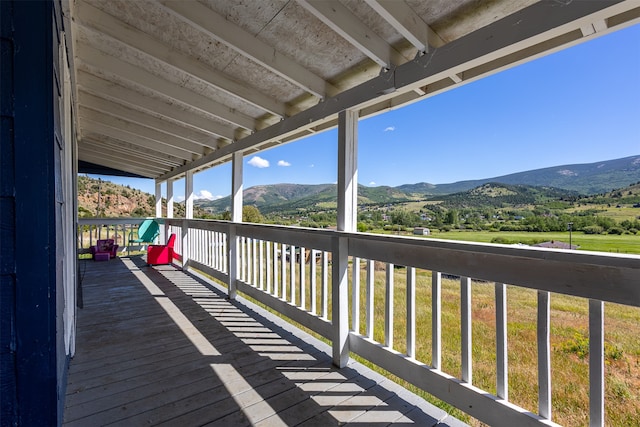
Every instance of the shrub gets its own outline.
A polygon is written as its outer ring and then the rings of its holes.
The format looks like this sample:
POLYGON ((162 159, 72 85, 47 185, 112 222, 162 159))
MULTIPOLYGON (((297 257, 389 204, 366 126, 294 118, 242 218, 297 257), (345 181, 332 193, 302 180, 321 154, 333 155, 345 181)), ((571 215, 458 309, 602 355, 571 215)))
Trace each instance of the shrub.
POLYGON ((612 227, 607 230, 608 234, 622 235, 625 231, 623 228, 619 227, 612 227))
POLYGON ((600 234, 604 231, 602 226, 593 225, 591 226, 587 226, 582 228, 582 231, 586 234, 600 234))

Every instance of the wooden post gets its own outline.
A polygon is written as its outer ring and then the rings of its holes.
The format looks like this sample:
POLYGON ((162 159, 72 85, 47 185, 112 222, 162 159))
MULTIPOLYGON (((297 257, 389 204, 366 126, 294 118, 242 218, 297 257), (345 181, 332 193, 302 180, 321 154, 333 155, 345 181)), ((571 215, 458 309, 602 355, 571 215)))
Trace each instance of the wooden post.
MULTIPOLYGON (((339 113, 338 122, 338 185, 337 194, 338 200, 337 227, 339 231, 353 232, 356 228, 357 208, 357 127, 358 111, 343 111, 339 113)), ((347 365, 349 355, 348 336, 349 332, 348 313, 348 238, 340 237, 334 240, 332 251, 332 307, 333 341, 333 363, 340 368, 347 365)))
MULTIPOLYGON (((243 153, 238 151, 233 153, 232 160, 232 181, 231 220, 234 224, 242 222, 243 173, 243 153)), ((238 239, 236 233, 236 229, 235 225, 231 225, 229 231, 228 256, 229 267, 228 272, 229 281, 228 286, 228 293, 229 299, 235 299, 237 294, 236 280, 238 276, 239 258, 238 249, 238 239)))

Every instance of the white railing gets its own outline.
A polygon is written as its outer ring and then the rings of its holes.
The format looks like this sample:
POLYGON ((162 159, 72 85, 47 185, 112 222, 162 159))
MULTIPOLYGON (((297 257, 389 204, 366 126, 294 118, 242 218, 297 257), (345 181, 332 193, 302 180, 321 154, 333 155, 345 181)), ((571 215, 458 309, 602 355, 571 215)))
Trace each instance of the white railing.
POLYGON ((552 425, 551 400, 550 291, 589 299, 589 400, 591 425, 604 425, 604 301, 640 307, 640 256, 568 251, 393 236, 202 220, 162 219, 165 224, 166 239, 171 232, 178 236, 176 249, 185 269, 193 267, 227 284, 230 296, 240 291, 332 341, 335 362, 342 366, 349 351, 355 353, 446 402, 491 425, 552 425), (508 390, 506 284, 537 290, 537 327, 538 373, 538 412, 534 413, 509 402, 508 390), (496 394, 492 394, 473 385, 471 278, 495 283, 496 394), (461 373, 459 378, 442 371, 442 277, 443 273, 460 277, 461 373), (416 331, 425 325, 416 325, 416 269, 431 271, 431 360, 416 360, 416 331), (374 303, 376 262, 384 268, 384 338, 376 340, 374 303), (400 320, 394 312, 394 266, 406 266, 406 314, 400 320), (406 322, 406 348, 394 348, 394 321, 406 322), (351 282, 351 299, 347 296, 349 278, 351 282), (364 312, 364 325, 360 325, 361 308, 364 312), (359 275, 364 263, 365 278, 359 275))
POLYGON ((102 239, 114 239, 115 244, 119 245, 118 250, 119 253, 125 253, 131 250, 136 250, 143 249, 143 245, 129 242, 129 237, 131 233, 136 231, 138 227, 146 218, 91 218, 89 219, 79 219, 79 223, 77 237, 77 250, 79 254, 85 253, 89 253, 89 248, 96 244, 97 240, 102 239))

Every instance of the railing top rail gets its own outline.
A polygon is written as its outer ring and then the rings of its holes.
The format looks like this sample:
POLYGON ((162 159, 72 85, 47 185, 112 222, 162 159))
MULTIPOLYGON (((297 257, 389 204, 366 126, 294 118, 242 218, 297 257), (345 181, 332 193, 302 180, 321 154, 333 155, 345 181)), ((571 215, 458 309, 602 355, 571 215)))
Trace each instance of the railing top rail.
POLYGON ((640 255, 540 248, 524 246, 456 241, 416 237, 342 232, 333 230, 209 220, 163 219, 169 224, 191 227, 225 232, 231 226, 235 227, 237 235, 329 251, 332 251, 332 240, 339 236, 348 239, 348 254, 352 256, 419 268, 495 282, 634 306, 640 306, 640 255))
POLYGON ((132 224, 139 224, 143 222, 146 218, 136 217, 124 218, 120 217, 116 218, 100 217, 102 218, 78 218, 78 225, 109 225, 132 224))

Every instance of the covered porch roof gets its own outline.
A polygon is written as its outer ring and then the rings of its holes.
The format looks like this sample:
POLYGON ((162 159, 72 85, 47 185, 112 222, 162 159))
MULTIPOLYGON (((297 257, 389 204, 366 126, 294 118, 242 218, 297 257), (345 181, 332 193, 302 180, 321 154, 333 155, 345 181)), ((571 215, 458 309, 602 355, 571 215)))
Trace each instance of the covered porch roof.
POLYGON ((639 22, 640 6, 635 0, 569 1, 498 0, 483 2, 472 0, 436 1, 402 0, 285 0, 265 2, 251 0, 161 1, 117 1, 79 0, 63 4, 69 22, 66 43, 73 53, 70 57, 80 164, 106 168, 163 181, 229 161, 234 151, 246 154, 291 141, 337 126, 339 111, 354 110, 361 118, 405 105, 602 34, 639 22))

